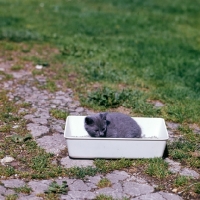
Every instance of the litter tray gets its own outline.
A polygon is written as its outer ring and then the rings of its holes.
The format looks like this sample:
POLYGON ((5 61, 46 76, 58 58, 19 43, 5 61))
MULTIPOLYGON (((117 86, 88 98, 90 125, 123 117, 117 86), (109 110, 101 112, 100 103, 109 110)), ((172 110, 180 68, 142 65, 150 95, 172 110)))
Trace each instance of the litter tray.
POLYGON ((133 119, 140 125, 142 132, 142 138, 102 138, 90 137, 86 131, 84 127, 84 122, 85 116, 67 116, 64 134, 64 136, 66 139, 69 156, 73 158, 108 158, 113 159, 120 158, 147 158, 162 157, 165 149, 167 140, 169 138, 164 119, 162 118, 152 118, 134 117, 133 119))

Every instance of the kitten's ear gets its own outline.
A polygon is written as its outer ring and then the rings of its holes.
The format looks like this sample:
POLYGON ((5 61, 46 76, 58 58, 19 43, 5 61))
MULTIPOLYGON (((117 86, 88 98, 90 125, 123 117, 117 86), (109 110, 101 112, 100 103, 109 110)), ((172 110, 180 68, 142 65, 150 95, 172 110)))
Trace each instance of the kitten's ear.
POLYGON ((93 119, 90 117, 86 117, 85 119, 85 123, 88 125, 90 125, 94 123, 93 119))
POLYGON ((109 113, 104 112, 106 113, 100 113, 100 115, 101 119, 106 120, 106 115, 109 113))

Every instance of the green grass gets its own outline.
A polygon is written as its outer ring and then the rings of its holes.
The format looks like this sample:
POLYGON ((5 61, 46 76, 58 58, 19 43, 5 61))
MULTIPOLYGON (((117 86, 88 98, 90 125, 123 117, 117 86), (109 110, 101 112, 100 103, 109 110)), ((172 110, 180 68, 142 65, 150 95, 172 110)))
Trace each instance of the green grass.
POLYGON ((4 166, 0 167, 0 173, 2 176, 9 177, 15 174, 16 174, 17 171, 13 168, 15 167, 10 166, 2 167, 4 166))
POLYGON ((14 191, 18 193, 21 193, 30 194, 31 192, 33 190, 26 185, 25 186, 19 187, 14 188, 14 191))
POLYGON ((150 176, 157 177, 159 179, 163 179, 167 177, 170 173, 168 170, 168 164, 161 158, 155 158, 153 159, 149 159, 149 162, 147 166, 146 173, 150 175, 150 176))
POLYGON ((107 187, 111 187, 112 185, 109 179, 105 178, 102 178, 97 184, 98 187, 101 188, 107 187))
POLYGON ((88 167, 74 167, 70 168, 67 170, 67 174, 69 177, 81 179, 85 178, 87 176, 92 176, 96 175, 99 171, 99 170, 100 169, 96 168, 90 166, 88 167))
POLYGON ((23 66, 19 65, 15 65, 11 67, 11 70, 15 71, 19 71, 19 70, 23 69, 23 66))
MULTIPOLYGON (((74 88, 76 95, 83 94, 86 99, 92 97, 87 95, 87 89, 92 90, 91 85, 97 81, 103 86, 119 91, 121 85, 130 89, 133 93, 138 90, 143 91, 140 97, 143 101, 136 105, 134 101, 129 105, 124 105, 124 102, 119 102, 114 106, 122 105, 126 107, 128 106, 139 115, 146 116, 153 116, 160 115, 159 111, 154 111, 147 101, 156 99, 162 101, 166 106, 161 110, 162 116, 169 120, 184 123, 199 123, 200 98, 200 83, 199 79, 200 73, 199 67, 200 61, 200 48, 198 38, 200 26, 198 19, 199 15, 198 8, 200 4, 197 0, 191 2, 178 0, 167 0, 164 4, 157 0, 131 1, 95 1, 88 0, 79 2, 78 0, 72 1, 65 3, 60 0, 56 1, 50 0, 42 3, 38 0, 18 2, 9 0, 5 2, 0 0, 0 13, 1 24, 0 39, 17 42, 32 43, 48 43, 61 50, 56 55, 50 58, 42 58, 39 56, 31 56, 35 64, 41 64, 49 68, 57 74, 51 77, 44 87, 52 92, 57 89, 55 81, 61 79, 74 88), (71 73, 77 74, 78 82, 72 84, 66 76, 71 73), (54 64, 59 62, 63 64, 59 68, 54 64)), ((27 54, 31 52, 31 45, 21 48, 21 52, 27 54)), ((15 50, 14 46, 6 44, 5 48, 9 51, 15 50)), ((39 71, 34 71, 33 74, 42 73, 46 73, 39 71)), ((25 56, 26 60, 31 57, 25 56)))
POLYGON ((181 186, 185 185, 189 182, 189 178, 185 176, 178 176, 175 180, 174 182, 175 186, 181 186))
POLYGON ((154 109, 152 104, 148 103, 147 100, 148 99, 147 95, 143 92, 139 90, 124 89, 122 90, 113 89, 108 87, 104 87, 88 93, 87 98, 81 97, 82 104, 93 108, 105 110, 111 108, 115 108, 121 106, 132 109, 133 112, 142 115, 151 117, 155 117, 160 115, 160 110, 158 109, 154 109))
POLYGON ((200 168, 199 152, 199 148, 200 138, 199 134, 195 134, 189 127, 185 126, 180 126, 179 129, 180 133, 183 135, 182 139, 178 139, 168 144, 169 155, 174 159, 184 163, 186 162, 188 166, 194 167, 198 169, 200 168))
POLYGON ((42 193, 37 195, 39 197, 40 197, 45 200, 59 200, 60 198, 59 199, 59 194, 55 193, 48 193, 46 194, 42 193))
POLYGON ((17 194, 9 194, 11 195, 7 195, 5 198, 5 200, 17 200, 18 197, 17 194))
POLYGON ((55 109, 51 109, 50 112, 50 114, 54 117, 58 119, 61 119, 65 120, 66 118, 69 114, 69 113, 62 110, 55 109))
POLYGON ((68 186, 66 181, 63 181, 61 185, 57 184, 54 180, 49 186, 48 189, 44 192, 47 194, 53 193, 56 194, 67 194, 68 190, 68 186))
MULTIPOLYGON (((101 194, 99 195, 97 195, 94 200, 115 200, 112 196, 101 194)), ((119 200, 129 200, 129 198, 124 197, 121 199, 116 199, 119 200)))
POLYGON ((113 200, 115 199, 111 196, 106 195, 102 194, 98 195, 95 197, 95 200, 113 200))
POLYGON ((109 160, 111 161, 102 159, 96 159, 94 163, 99 171, 99 172, 103 173, 107 173, 113 170, 117 170, 125 168, 132 166, 133 162, 132 160, 128 159, 127 159, 121 158, 123 159, 115 160, 109 160))
POLYGON ((50 91, 51 92, 55 92, 57 89, 56 83, 52 80, 50 80, 48 79, 44 86, 40 87, 43 89, 46 89, 50 91))
POLYGON ((200 194, 200 183, 196 183, 194 187, 194 191, 199 194, 200 194))

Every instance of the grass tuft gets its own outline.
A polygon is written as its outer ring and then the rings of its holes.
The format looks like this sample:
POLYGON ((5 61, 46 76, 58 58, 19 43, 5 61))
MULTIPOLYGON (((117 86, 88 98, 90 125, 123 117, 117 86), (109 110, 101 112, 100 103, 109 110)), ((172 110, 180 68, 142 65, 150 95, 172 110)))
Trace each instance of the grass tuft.
POLYGON ((56 194, 67 194, 68 190, 68 186, 66 181, 63 181, 61 185, 60 185, 55 181, 53 181, 49 186, 47 190, 44 192, 47 194, 53 193, 56 194))
POLYGON ((156 177, 160 179, 163 179, 169 175, 170 175, 170 172, 168 170, 168 164, 161 158, 155 158, 147 160, 149 161, 147 165, 146 173, 150 175, 151 176, 156 177))
POLYGON ((66 172, 69 177, 72 177, 82 179, 86 176, 92 176, 96 175, 99 171, 99 169, 98 168, 94 168, 89 166, 90 167, 75 167, 69 168, 66 172))
POLYGON ((17 171, 13 168, 15 167, 9 166, 0 166, 0 176, 4 176, 9 177, 17 173, 17 171))
POLYGON ((98 195, 97 195, 94 200, 113 200, 115 199, 111 196, 106 195, 102 194, 98 195))
POLYGON ((123 158, 122 159, 116 160, 111 160, 97 159, 94 161, 94 163, 96 166, 99 172, 103 173, 107 173, 113 170, 117 170, 125 168, 132 166, 133 162, 132 160, 123 158))
POLYGON ((19 65, 15 65, 11 67, 11 70, 15 71, 19 71, 19 70, 23 69, 23 66, 19 65))
POLYGON ((198 194, 200 194, 200 183, 196 183, 194 186, 194 191, 198 194))
POLYGON ((19 187, 14 188, 14 191, 18 193, 22 193, 29 194, 31 193, 32 189, 26 185, 25 186, 19 187))
POLYGON ((69 114, 70 113, 61 110, 55 109, 51 109, 50 112, 51 115, 57 119, 61 119, 65 120, 66 118, 69 114))
POLYGON ((102 178, 98 183, 97 185, 99 188, 110 187, 112 185, 109 179, 105 178, 102 178))
POLYGON ((188 184, 189 180, 189 177, 183 176, 178 176, 175 180, 174 182, 175 186, 184 186, 184 185, 188 184))
POLYGON ((6 196, 5 195, 5 200, 17 200, 18 199, 18 195, 16 194, 11 194, 6 196))

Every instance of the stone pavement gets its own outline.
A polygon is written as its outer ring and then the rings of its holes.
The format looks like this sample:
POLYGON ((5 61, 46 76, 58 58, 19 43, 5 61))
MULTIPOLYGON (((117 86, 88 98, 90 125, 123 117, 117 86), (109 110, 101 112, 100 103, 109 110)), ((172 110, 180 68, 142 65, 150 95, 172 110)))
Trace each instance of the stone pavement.
MULTIPOLYGON (((73 93, 71 88, 64 92, 60 91, 53 93, 44 90, 40 90, 34 85, 43 86, 46 81, 44 77, 38 75, 35 79, 27 72, 14 72, 14 80, 5 82, 3 88, 7 90, 10 100, 15 100, 16 104, 22 102, 30 103, 32 107, 32 112, 30 112, 30 108, 27 109, 23 108, 18 111, 20 112, 27 113, 24 117, 27 121, 27 128, 36 140, 37 144, 47 151, 57 155, 60 155, 62 151, 66 149, 66 142, 63 136, 65 121, 56 119, 50 115, 50 109, 54 108, 62 110, 70 113, 70 115, 87 115, 92 113, 90 111, 80 106, 80 102, 73 100, 73 93)), ((10 179, 6 180, 0 179, 1 183, 0 188, 0 200, 5 199, 5 196, 15 193, 14 188, 26 185, 33 189, 30 195, 18 194, 18 200, 39 200, 44 198, 37 196, 46 190, 51 182, 56 181, 59 185, 63 181, 67 181, 69 187, 69 191, 67 195, 60 195, 60 199, 66 200, 77 199, 95 199, 96 196, 100 194, 111 196, 115 199, 122 199, 126 197, 129 199, 140 200, 145 200, 149 199, 156 200, 180 200, 182 198, 176 194, 158 191, 154 190, 157 186, 148 182, 136 173, 130 174, 122 170, 118 171, 114 171, 105 175, 97 175, 93 177, 88 177, 84 180, 76 179, 72 179, 64 177, 59 177, 53 180, 32 180, 28 182, 18 179, 10 179), (105 176, 113 184, 109 187, 99 189, 96 184, 105 176)), ((179 172, 183 175, 198 178, 199 174, 192 170, 186 168, 182 168, 180 164, 169 159, 166 159, 170 166, 170 170, 174 173, 179 172)), ((69 168, 75 166, 93 166, 93 160, 75 160, 71 159, 67 156, 61 158, 60 163, 63 167, 69 168)), ((173 130, 177 128, 177 124, 168 123, 171 140, 173 137, 173 130)))

